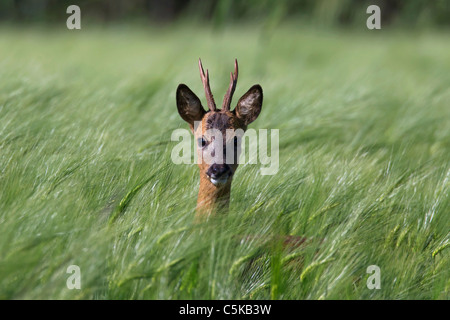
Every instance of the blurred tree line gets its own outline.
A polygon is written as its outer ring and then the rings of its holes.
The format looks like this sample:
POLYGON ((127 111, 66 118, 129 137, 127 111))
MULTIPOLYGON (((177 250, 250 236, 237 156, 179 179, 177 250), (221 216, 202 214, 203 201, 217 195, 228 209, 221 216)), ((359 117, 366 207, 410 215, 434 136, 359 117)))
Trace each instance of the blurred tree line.
POLYGON ((381 8, 382 16, 382 24, 397 24, 411 26, 423 25, 450 26, 450 0, 444 0, 273 0, 0 0, 0 21, 23 23, 30 22, 40 22, 49 23, 67 20, 66 8, 73 4, 80 6, 83 19, 87 19, 100 22, 105 22, 139 20, 148 21, 152 23, 166 23, 181 19, 211 22, 216 25, 223 25, 228 23, 248 21, 261 21, 278 22, 288 19, 302 19, 307 22, 319 23, 330 25, 350 25, 367 20, 366 8, 373 3, 381 8))

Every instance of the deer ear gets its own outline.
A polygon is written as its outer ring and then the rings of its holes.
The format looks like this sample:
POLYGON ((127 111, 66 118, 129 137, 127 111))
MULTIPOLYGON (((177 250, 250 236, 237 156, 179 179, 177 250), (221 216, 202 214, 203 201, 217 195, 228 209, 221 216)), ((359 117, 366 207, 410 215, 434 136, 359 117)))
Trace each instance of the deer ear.
POLYGON ((262 107, 263 97, 263 93, 262 89, 260 85, 254 85, 240 98, 234 111, 237 117, 246 125, 247 125, 254 121, 259 115, 261 111, 262 107))
POLYGON ((192 128, 194 127, 194 121, 201 121, 205 113, 206 113, 200 102, 199 98, 184 84, 180 84, 177 89, 176 95, 176 99, 178 111, 182 119, 189 123, 192 128))

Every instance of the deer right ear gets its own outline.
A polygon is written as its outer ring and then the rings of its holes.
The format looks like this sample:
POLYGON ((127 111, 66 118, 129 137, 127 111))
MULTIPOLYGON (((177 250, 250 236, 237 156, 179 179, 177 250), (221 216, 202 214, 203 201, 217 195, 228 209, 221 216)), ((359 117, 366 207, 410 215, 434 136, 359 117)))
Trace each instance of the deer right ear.
POLYGON ((176 95, 176 99, 178 111, 182 119, 189 123, 192 129, 194 127, 194 121, 201 121, 203 117, 206 112, 202 106, 199 98, 184 84, 180 84, 177 89, 176 95))
POLYGON ((238 118, 242 120, 246 126, 247 125, 254 121, 259 115, 261 111, 263 99, 263 93, 262 89, 260 85, 254 85, 240 98, 234 111, 238 118))

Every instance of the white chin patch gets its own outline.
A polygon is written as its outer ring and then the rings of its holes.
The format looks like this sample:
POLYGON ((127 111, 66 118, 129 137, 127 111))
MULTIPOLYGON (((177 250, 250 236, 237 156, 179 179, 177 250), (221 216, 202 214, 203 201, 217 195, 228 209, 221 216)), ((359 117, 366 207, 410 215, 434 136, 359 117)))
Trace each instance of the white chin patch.
POLYGON ((211 178, 210 177, 210 181, 216 186, 225 184, 228 180, 228 178, 215 179, 211 178))

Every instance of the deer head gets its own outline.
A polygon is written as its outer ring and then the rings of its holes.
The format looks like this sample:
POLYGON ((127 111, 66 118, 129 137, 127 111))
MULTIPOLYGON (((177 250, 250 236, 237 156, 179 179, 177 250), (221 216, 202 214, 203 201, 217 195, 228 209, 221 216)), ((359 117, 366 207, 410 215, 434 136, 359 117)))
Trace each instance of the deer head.
POLYGON ((197 204, 198 210, 203 213, 211 213, 217 204, 224 206, 228 205, 232 180, 238 166, 238 151, 241 141, 240 137, 232 133, 241 128, 240 132, 244 132, 249 124, 259 116, 262 107, 263 93, 260 85, 254 85, 240 98, 234 110, 230 110, 232 97, 236 87, 238 75, 238 67, 237 60, 235 60, 235 69, 231 76, 229 87, 223 99, 222 109, 217 109, 209 83, 209 70, 204 71, 201 61, 199 59, 199 70, 206 96, 208 111, 204 109, 199 98, 184 84, 180 84, 177 89, 176 96, 177 107, 181 118, 188 123, 194 135, 197 146, 197 155, 199 160, 200 176, 200 186, 197 204), (233 156, 226 155, 232 151, 233 156))

